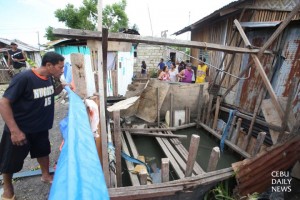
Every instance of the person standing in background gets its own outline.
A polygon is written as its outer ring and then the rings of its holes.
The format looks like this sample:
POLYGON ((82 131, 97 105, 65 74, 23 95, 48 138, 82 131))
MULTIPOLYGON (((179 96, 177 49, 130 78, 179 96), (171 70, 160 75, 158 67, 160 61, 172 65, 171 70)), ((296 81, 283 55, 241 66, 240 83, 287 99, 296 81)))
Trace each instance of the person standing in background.
POLYGON ((200 57, 199 59, 199 61, 200 59, 199 64, 197 68, 196 83, 204 83, 209 77, 209 69, 207 65, 205 64, 206 60, 204 57, 200 57))
POLYGON ((146 61, 142 61, 141 70, 141 75, 142 77, 146 77, 147 70, 146 72, 146 70, 147 66, 145 62, 146 61))
POLYGON ((169 71, 170 77, 170 81, 173 82, 177 82, 178 80, 178 71, 177 71, 175 63, 172 63, 171 65, 171 69, 169 71))
POLYGON ((12 50, 8 50, 8 66, 10 67, 12 63, 14 71, 13 75, 14 74, 15 75, 25 70, 26 70, 26 62, 25 62, 27 59, 25 52, 20 49, 16 48, 19 46, 16 43, 12 42, 11 45, 12 50))
POLYGON ((181 78, 181 82, 187 83, 191 83, 192 81, 192 79, 194 72, 192 69, 192 65, 191 63, 187 63, 186 67, 187 68, 183 70, 178 74, 178 78, 179 77, 181 78))
POLYGON ((157 74, 159 77, 160 74, 163 70, 165 65, 164 60, 162 57, 161 59, 157 66, 158 70, 157 74))

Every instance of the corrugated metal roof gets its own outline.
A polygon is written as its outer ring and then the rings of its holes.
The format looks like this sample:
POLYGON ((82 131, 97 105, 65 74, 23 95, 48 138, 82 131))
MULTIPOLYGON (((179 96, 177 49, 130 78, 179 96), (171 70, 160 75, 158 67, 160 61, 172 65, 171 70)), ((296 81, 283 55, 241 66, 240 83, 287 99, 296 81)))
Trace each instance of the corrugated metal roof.
POLYGON ((211 14, 190 25, 172 34, 173 35, 179 35, 188 31, 191 31, 193 28, 194 27, 203 22, 206 21, 206 20, 216 16, 220 16, 220 12, 226 9, 231 8, 248 0, 237 0, 239 1, 235 1, 230 3, 219 9, 215 11, 211 14))
POLYGON ((12 41, 13 42, 16 43, 18 46, 18 48, 24 51, 32 51, 37 52, 41 51, 37 48, 31 46, 21 41, 17 40, 11 40, 3 38, 0 38, 0 42, 6 44, 6 45, 10 45, 12 41))
POLYGON ((300 159, 300 137, 297 136, 292 139, 282 144, 277 145, 253 158, 244 160, 240 162, 231 164, 233 168, 236 173, 236 177, 238 184, 237 188, 241 196, 242 195, 252 194, 256 192, 260 193, 263 192, 272 185, 272 179, 275 179, 272 176, 272 172, 277 171, 286 171, 296 163, 296 161, 300 159))

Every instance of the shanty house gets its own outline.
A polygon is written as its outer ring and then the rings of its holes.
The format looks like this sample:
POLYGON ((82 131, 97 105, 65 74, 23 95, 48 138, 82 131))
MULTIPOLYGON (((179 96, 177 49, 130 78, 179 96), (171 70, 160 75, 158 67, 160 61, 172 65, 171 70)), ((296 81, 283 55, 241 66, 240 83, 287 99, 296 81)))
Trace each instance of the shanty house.
MULTIPOLYGON (((239 33, 235 27, 234 20, 237 19, 243 28, 253 48, 257 48, 262 47, 295 6, 299 4, 299 0, 241 0, 233 2, 192 24, 174 33, 176 36, 189 31, 191 32, 191 40, 239 47, 245 47, 245 44, 239 33)), ((227 89, 228 94, 224 101, 234 107, 237 107, 245 113, 253 113, 260 92, 264 85, 260 76, 249 54, 233 53, 226 53, 219 51, 212 51, 205 49, 197 49, 193 48, 190 55, 196 58, 203 54, 210 65, 210 75, 212 80, 216 79, 215 84, 220 87, 220 94, 224 94, 227 89), (246 71, 234 87, 230 91, 230 87, 237 81, 239 74, 250 65, 250 70, 246 71), (226 70, 231 76, 222 72, 218 73, 217 69, 226 70)), ((300 78, 300 64, 299 60, 300 54, 300 13, 298 12, 276 40, 272 44, 268 49, 273 52, 270 54, 265 54, 260 60, 277 96, 280 98, 286 99, 288 95, 293 89, 291 85, 293 77, 300 78)), ((292 103, 292 108, 294 115, 300 112, 300 104, 299 95, 294 96, 292 103)), ((299 82, 297 82, 295 90, 299 94, 299 82)), ((192 60, 194 65, 198 64, 196 60, 192 60)))

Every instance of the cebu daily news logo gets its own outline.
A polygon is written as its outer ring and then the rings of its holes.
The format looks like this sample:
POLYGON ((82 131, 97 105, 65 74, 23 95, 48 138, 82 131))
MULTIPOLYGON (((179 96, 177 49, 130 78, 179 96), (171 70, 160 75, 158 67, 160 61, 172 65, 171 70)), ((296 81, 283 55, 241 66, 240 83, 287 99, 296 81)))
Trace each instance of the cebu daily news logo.
POLYGON ((291 183, 292 179, 288 171, 273 171, 271 172, 272 180, 272 192, 291 192, 291 183))

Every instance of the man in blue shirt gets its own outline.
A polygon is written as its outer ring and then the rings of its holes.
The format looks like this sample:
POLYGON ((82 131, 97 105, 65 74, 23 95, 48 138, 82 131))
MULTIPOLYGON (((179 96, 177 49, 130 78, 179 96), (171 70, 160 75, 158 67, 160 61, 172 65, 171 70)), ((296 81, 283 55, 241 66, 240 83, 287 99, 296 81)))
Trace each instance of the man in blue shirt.
POLYGON ((159 69, 160 70, 162 71, 165 65, 164 60, 162 57, 158 65, 157 66, 159 69))

